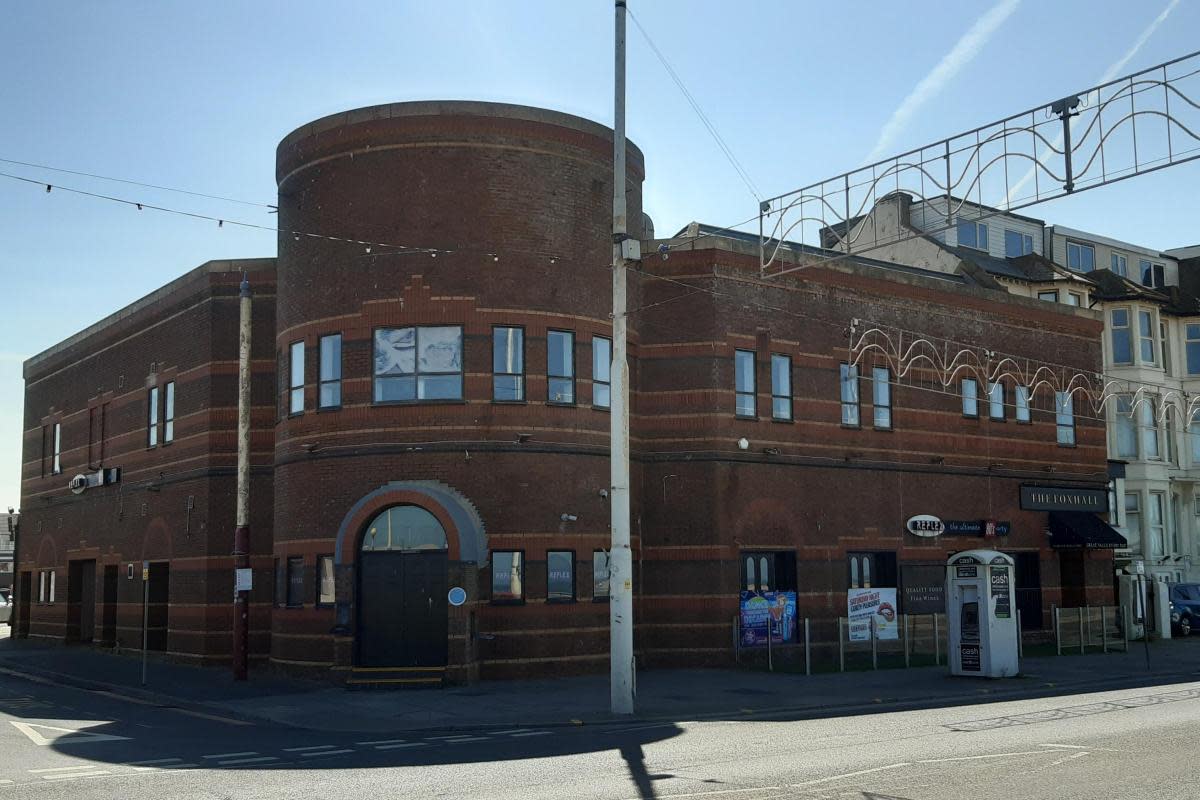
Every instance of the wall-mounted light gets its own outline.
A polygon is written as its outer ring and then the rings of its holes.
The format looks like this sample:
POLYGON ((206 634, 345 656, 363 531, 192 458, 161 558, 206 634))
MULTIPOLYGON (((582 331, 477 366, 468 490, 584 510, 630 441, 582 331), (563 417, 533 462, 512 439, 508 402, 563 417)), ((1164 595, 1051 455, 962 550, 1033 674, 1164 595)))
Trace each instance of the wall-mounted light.
POLYGON ((738 448, 743 451, 748 450, 750 444, 749 440, 743 437, 738 440, 737 443, 738 448))

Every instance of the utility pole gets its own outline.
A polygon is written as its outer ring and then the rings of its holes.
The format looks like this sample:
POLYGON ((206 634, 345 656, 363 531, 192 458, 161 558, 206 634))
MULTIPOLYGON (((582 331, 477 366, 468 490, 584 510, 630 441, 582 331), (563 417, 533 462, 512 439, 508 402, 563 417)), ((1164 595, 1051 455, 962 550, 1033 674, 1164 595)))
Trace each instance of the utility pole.
POLYGON ((251 348, 251 296, 248 278, 244 273, 240 288, 238 415, 237 420, 237 475, 236 528, 234 536, 233 556, 235 571, 235 588, 233 634, 233 671, 235 680, 247 680, 248 646, 248 618, 250 586, 238 579, 243 570, 249 569, 249 499, 251 348))
POLYGON ((615 714, 633 714, 633 657, 632 563, 630 544, 630 506, 629 425, 626 293, 627 247, 625 105, 626 0, 615 0, 615 70, 613 244, 613 341, 611 373, 610 444, 611 508, 611 542, 609 558, 610 592, 610 675, 611 711, 615 714))

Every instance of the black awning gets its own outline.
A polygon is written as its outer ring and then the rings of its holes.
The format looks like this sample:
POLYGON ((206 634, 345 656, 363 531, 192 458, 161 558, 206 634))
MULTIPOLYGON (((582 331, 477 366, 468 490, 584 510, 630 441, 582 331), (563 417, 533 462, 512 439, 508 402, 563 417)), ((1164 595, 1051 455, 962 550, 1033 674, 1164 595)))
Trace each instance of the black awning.
POLYGON ((1129 547, 1125 537, 1093 513, 1073 511, 1049 512, 1049 526, 1051 547, 1055 549, 1121 549, 1129 547))

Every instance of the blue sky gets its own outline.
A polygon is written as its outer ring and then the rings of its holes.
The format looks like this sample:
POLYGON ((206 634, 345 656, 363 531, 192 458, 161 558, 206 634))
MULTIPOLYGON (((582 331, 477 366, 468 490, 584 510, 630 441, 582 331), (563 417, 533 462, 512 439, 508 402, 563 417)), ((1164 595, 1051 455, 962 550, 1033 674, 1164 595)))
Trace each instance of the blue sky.
MULTIPOLYGON (((548 107, 612 123, 612 4, 607 0, 376 2, 42 2, 7 7, 0 33, 0 158, 39 163, 256 201, 274 202, 274 146, 292 128, 325 114, 377 103, 424 99, 484 99, 548 107)), ((1122 74, 1187 53, 1200 41, 1200 1, 1028 0, 912 4, 631 0, 631 7, 764 195, 775 195, 862 164, 873 153, 884 156, 932 141, 1094 84, 1127 55, 1122 74), (1167 17, 1139 38, 1166 11, 1167 17)), ((22 400, 21 361, 208 259, 275 255, 274 235, 132 209, 0 179, 0 272, 8 302, 0 320, 0 507, 17 504, 22 400)), ((662 236, 695 219, 725 226, 756 214, 757 204, 631 23, 629 32, 628 133, 647 156, 646 206, 662 236)), ((1023 213, 1162 249, 1200 243, 1199 162, 1028 209, 1023 213)), ((220 216, 272 224, 262 210, 0 164, 0 171, 220 216)))

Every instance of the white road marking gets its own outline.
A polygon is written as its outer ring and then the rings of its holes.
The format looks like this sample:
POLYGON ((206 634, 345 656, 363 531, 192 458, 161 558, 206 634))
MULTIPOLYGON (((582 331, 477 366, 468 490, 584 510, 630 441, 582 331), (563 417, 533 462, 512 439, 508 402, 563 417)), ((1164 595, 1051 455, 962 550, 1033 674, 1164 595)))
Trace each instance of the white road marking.
POLYGON ((945 758, 917 760, 915 763, 926 764, 968 761, 1029 755, 1039 755, 1048 753, 1044 750, 1037 751, 1023 751, 970 756, 950 757, 945 758))
POLYGON ((298 753, 321 750, 327 750, 336 747, 336 745, 323 745, 319 746, 314 746, 290 748, 284 748, 282 752, 298 753))
POLYGON ((1091 755, 1087 752, 1076 752, 1062 758, 1056 760, 1047 766, 1049 767, 1058 766, 1068 761, 1091 755))
POLYGON ((106 770, 94 770, 96 771, 70 773, 55 775, 42 775, 43 780, 54 781, 59 781, 111 775, 112 773, 106 770))
POLYGON ((379 745, 374 748, 377 750, 389 750, 415 747, 428 746, 429 742, 411 742, 409 743, 402 743, 379 745))
POLYGON ((465 734, 456 734, 433 736, 423 737, 425 740, 430 741, 451 740, 452 739, 463 738, 465 734))
POLYGON ((178 708, 167 708, 166 710, 177 713, 199 718, 240 726, 249 726, 254 724, 252 722, 217 715, 178 708))
POLYGON ((14 783, 15 782, 9 779, 0 779, 0 785, 10 785, 14 783))
POLYGON ((132 762, 125 762, 122 766, 133 767, 147 767, 175 762, 179 762, 181 758, 165 758, 161 759, 147 760, 132 762))
POLYGON ((227 766, 269 762, 279 760, 278 757, 270 756, 265 756, 261 757, 236 759, 220 761, 217 762, 219 766, 227 766))
POLYGON ((90 763, 85 765, 81 765, 65 767, 35 769, 27 770, 31 773, 36 774, 77 770, 82 770, 95 769, 96 767, 90 763))
POLYGON ((244 752, 234 752, 218 754, 204 755, 201 758, 208 759, 216 759, 258 755, 257 751, 246 751, 244 752))
POLYGON ((196 763, 186 762, 188 763, 178 763, 166 764, 156 767, 145 767, 140 769, 147 771, 158 770, 166 770, 184 768, 195 768, 201 766, 196 763))
POLYGON ((483 737, 463 737, 454 739, 446 740, 446 743, 452 744, 456 744, 487 740, 491 738, 485 736, 483 737))
POLYGON ((517 738, 533 736, 551 735, 554 732, 550 731, 530 731, 528 732, 511 734, 513 738, 517 738))
MULTIPOLYGON (((81 730, 36 723, 17 722, 10 719, 10 723, 37 745, 44 746, 52 744, 87 744, 105 741, 128 740, 131 738, 109 734, 91 733, 85 729, 81 730), (54 731, 60 735, 50 737, 44 736, 40 731, 54 731)), ((107 724, 104 721, 87 721, 99 725, 107 724)))
POLYGON ((361 741, 355 743, 355 744, 364 746, 369 745, 381 745, 402 743, 408 741, 404 739, 391 739, 387 740, 361 741))
POLYGON ((530 730, 525 728, 520 728, 518 729, 513 729, 501 731, 495 731, 494 733, 497 735, 501 735, 514 734, 524 732, 530 730))
POLYGON ((911 765, 910 762, 900 762, 895 764, 869 769, 861 770, 793 784, 789 784, 789 787, 796 788, 819 784, 873 773, 895 769, 911 765))
POLYGON ((315 752, 300 753, 299 756, 303 758, 310 758, 349 753, 356 752, 351 748, 345 749, 326 750, 315 752))
MULTIPOLYGON (((763 786, 738 789, 717 790, 702 792, 661 795, 661 800, 669 800, 673 798, 704 797, 741 793, 769 791, 778 791, 784 787, 778 786, 763 786)), ((631 800, 640 800, 640 798, 634 798, 631 800)))
POLYGON ((1037 745, 1041 747, 1076 749, 1081 750, 1092 749, 1085 746, 1065 744, 1044 743, 1037 745))

